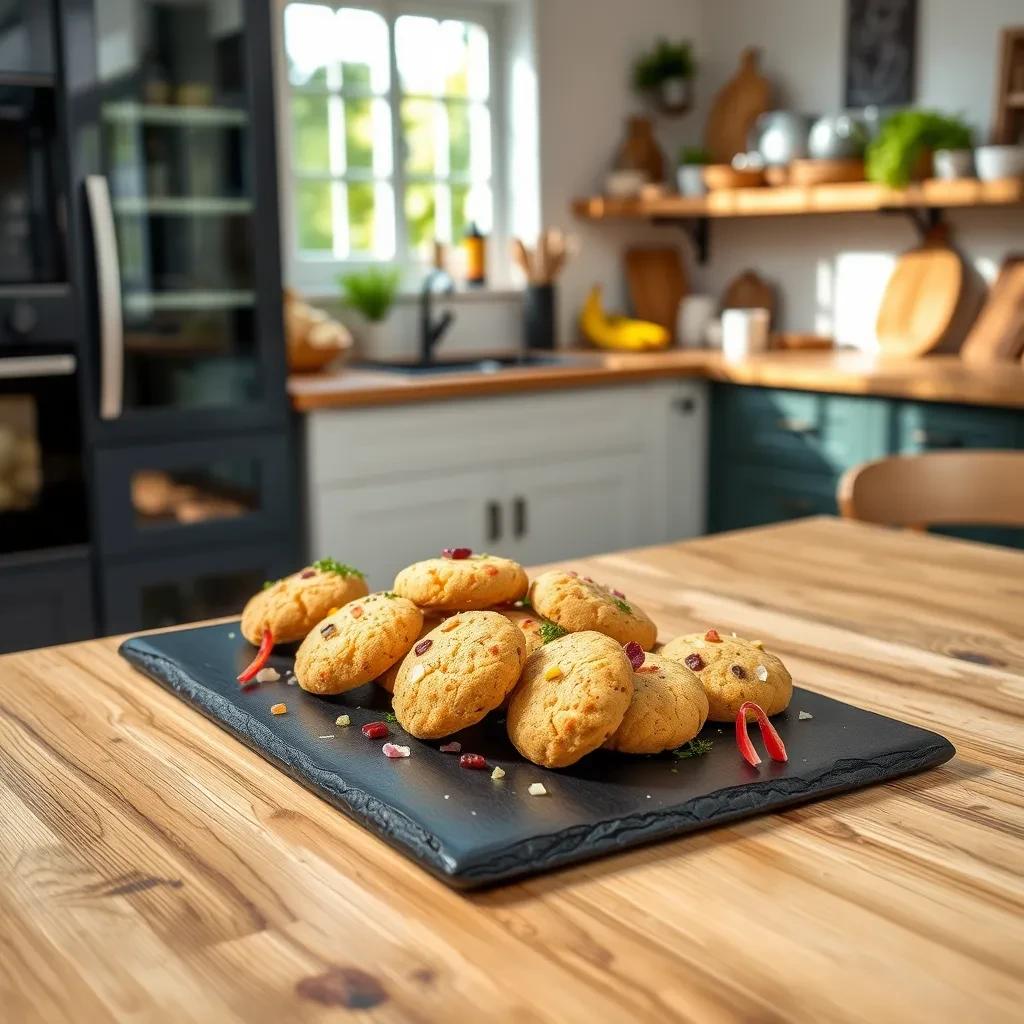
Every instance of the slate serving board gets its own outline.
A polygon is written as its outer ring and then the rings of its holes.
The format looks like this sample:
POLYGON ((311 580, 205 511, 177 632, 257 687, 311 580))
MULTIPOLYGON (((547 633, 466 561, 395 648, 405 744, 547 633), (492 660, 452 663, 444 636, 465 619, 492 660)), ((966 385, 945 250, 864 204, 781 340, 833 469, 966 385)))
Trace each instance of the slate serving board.
POLYGON ((119 651, 134 666, 181 697, 257 752, 452 886, 469 889, 581 861, 629 847, 881 782, 944 763, 956 753, 942 736, 797 688, 790 710, 774 719, 791 758, 786 765, 765 760, 758 770, 748 767, 736 750, 732 726, 708 725, 702 735, 715 743, 711 752, 699 758, 633 757, 597 752, 571 768, 552 772, 525 762, 509 742, 499 715, 457 736, 466 751, 480 753, 507 772, 503 781, 492 781, 488 772, 460 769, 456 755, 440 753, 438 742, 419 742, 392 724, 392 741, 412 745, 412 757, 395 761, 382 756, 382 741, 363 738, 359 726, 382 717, 391 705, 388 695, 372 684, 333 698, 316 697, 286 682, 292 652, 275 653, 270 663, 282 674, 281 681, 240 690, 235 677, 254 655, 233 623, 131 638, 119 651), (542 781, 550 795, 531 798, 526 789, 533 782, 542 781), (271 705, 286 702, 288 714, 272 716, 271 705), (352 726, 336 727, 336 716, 348 712, 352 726), (800 710, 813 714, 810 720, 798 720, 800 710))

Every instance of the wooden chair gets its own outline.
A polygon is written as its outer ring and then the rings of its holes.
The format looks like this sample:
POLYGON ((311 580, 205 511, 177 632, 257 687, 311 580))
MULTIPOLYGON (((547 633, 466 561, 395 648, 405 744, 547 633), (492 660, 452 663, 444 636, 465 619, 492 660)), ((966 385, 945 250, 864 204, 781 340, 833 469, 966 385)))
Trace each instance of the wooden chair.
POLYGON ((861 464, 848 470, 840 480, 836 494, 842 516, 864 521, 922 530, 935 525, 994 526, 1024 527, 1024 452, 1009 450, 950 450, 885 458, 861 464))

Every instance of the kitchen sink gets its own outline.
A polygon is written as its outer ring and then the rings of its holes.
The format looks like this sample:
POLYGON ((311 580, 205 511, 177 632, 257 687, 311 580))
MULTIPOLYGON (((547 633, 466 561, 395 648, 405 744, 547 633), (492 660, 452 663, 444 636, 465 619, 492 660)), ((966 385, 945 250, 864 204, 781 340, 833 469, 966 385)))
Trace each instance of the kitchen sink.
POLYGON ((579 354, 527 353, 523 354, 452 360, 439 360, 427 363, 416 361, 363 361, 357 364, 360 369, 371 369, 410 375, 437 375, 455 373, 496 373, 509 369, 586 365, 593 358, 579 354))

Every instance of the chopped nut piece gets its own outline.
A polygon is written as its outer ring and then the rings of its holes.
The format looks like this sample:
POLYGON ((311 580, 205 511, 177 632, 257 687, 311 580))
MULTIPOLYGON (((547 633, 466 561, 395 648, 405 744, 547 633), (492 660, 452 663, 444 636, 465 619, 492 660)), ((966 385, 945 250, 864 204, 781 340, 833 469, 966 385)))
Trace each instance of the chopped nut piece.
POLYGON ((362 606, 358 605, 354 605, 351 609, 351 613, 352 617, 358 619, 363 615, 363 610, 362 606))
POLYGON ((447 619, 439 627, 441 632, 447 632, 455 628, 460 622, 458 616, 454 616, 447 619))
POLYGON ((755 648, 759 649, 763 649, 764 645, 762 640, 754 640, 750 642, 755 648))
POLYGON ((717 630, 713 628, 709 628, 704 635, 704 639, 709 642, 717 643, 721 642, 721 637, 717 630))
POLYGON ((552 665, 547 668, 544 673, 544 680, 554 680, 562 677, 563 671, 559 665, 552 665))
POLYGON ((269 682, 275 682, 280 680, 280 674, 272 667, 265 667, 258 672, 255 677, 255 681, 260 683, 269 682))
POLYGON ((768 670, 764 665, 760 664, 755 668, 755 675, 759 681, 764 682, 768 680, 768 670))
POLYGON ((408 678, 410 683, 417 683, 426 673, 426 669, 422 663, 418 663, 410 670, 408 678))
POLYGON ((491 776, 491 780, 499 780, 505 777, 506 773, 501 767, 497 766, 492 770, 491 776))
POLYGON ((333 606, 328 610, 327 615, 330 616, 335 614, 341 609, 337 606, 333 606))
POLYGON ((351 724, 351 720, 349 715, 344 714, 338 716, 335 721, 335 725, 346 727, 351 724))
POLYGON ((531 796, 542 796, 547 795, 547 791, 543 783, 538 782, 530 784, 528 791, 531 796))
POLYGON ((271 708, 271 713, 276 716, 287 714, 287 706, 283 703, 276 703, 271 708))
POLYGON ((798 714, 798 720, 806 720, 813 719, 814 716, 810 713, 805 711, 800 711, 798 714))

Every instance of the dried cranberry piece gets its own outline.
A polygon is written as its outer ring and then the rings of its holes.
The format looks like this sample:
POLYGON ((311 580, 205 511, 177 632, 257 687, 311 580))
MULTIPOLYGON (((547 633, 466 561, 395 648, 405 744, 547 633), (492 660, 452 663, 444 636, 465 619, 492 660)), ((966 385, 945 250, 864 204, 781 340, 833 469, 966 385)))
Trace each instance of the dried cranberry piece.
POLYGON ((635 641, 630 641, 624 647, 624 651, 634 671, 638 670, 643 665, 645 658, 645 652, 639 643, 635 641))
POLYGON ((432 638, 424 638, 415 645, 414 652, 417 655, 423 655, 432 645, 432 638))
POLYGON ((306 579, 311 578, 317 574, 315 569, 310 568, 305 570, 300 573, 300 579, 306 579))
POLYGON ((740 665, 734 664, 730 666, 730 672, 738 679, 746 679, 746 672, 740 665))
POLYGON ((472 557, 472 549, 465 547, 452 547, 450 548, 444 548, 442 552, 443 557, 455 560, 463 560, 472 557))
POLYGON ((618 589, 611 589, 611 594, 621 600, 625 600, 626 595, 618 589))
POLYGON ((381 721, 367 723, 361 727, 361 731, 364 736, 369 739, 378 739, 386 737, 389 733, 388 725, 381 721))
POLYGON ((481 770, 487 768, 487 763, 485 758, 481 755, 473 753, 465 753, 460 756, 459 761, 460 767, 475 770, 481 770))
POLYGON ((717 630, 713 628, 709 628, 704 635, 704 639, 709 642, 714 642, 716 643, 721 642, 721 637, 717 630))
POLYGON ((699 654, 695 653, 691 653, 684 659, 686 666, 692 671, 697 672, 705 668, 705 662, 699 654))

